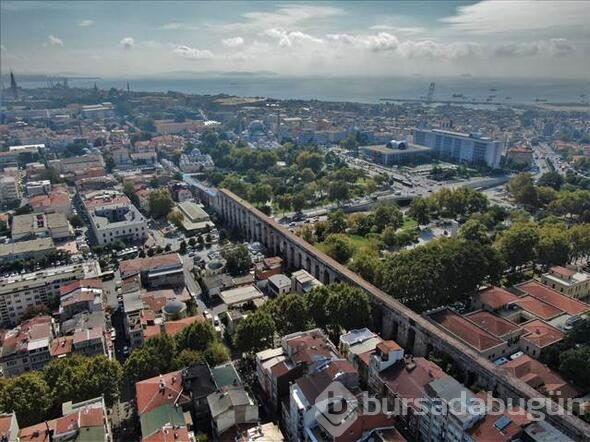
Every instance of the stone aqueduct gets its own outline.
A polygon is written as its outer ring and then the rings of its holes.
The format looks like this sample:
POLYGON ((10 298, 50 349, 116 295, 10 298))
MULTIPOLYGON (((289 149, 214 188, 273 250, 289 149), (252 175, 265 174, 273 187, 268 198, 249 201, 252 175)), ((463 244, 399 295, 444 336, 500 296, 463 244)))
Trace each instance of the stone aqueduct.
MULTIPOLYGON (((495 365, 478 354, 464 343, 445 333, 423 317, 309 244, 238 196, 223 188, 211 193, 199 189, 201 194, 201 199, 214 209, 226 226, 239 229, 247 239, 261 242, 272 253, 283 258, 289 269, 305 269, 323 283, 344 282, 359 287, 369 294, 375 306, 376 317, 376 325, 384 338, 393 339, 416 356, 424 356, 435 350, 451 357, 463 371, 469 382, 477 381, 479 385, 503 399, 528 399, 538 398, 540 394, 525 383, 498 371, 495 365)), ((576 440, 587 440, 590 433, 590 426, 572 415, 548 415, 547 420, 567 435, 576 440)))

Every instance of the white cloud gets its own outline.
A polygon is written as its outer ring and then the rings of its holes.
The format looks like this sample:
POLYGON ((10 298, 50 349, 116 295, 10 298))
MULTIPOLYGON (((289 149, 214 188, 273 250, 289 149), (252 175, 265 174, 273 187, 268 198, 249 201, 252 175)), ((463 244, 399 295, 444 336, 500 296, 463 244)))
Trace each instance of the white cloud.
POLYGON ((128 50, 130 50, 134 48, 135 46, 135 40, 131 37, 125 37, 120 41, 120 45, 123 49, 128 50))
POLYGON ((45 47, 49 46, 58 47, 63 47, 64 45, 63 40, 53 35, 49 35, 48 38, 47 42, 45 43, 44 44, 45 47))
POLYGON ((79 27, 89 27, 93 25, 94 23, 94 21, 89 19, 87 19, 80 21, 78 24, 79 27))
POLYGON ((240 47, 244 45, 244 40, 242 37, 238 36, 236 37, 228 38, 222 40, 222 44, 226 47, 231 48, 236 48, 240 47))
POLYGON ((575 52, 575 47, 566 38, 554 38, 554 39, 529 42, 513 43, 508 43, 497 46, 494 50, 494 55, 501 57, 530 57, 539 55, 555 57, 561 57, 569 55, 575 52))
POLYGON ((471 5, 458 7, 456 15, 441 19, 441 21, 448 24, 456 30, 481 34, 490 33, 521 32, 535 30, 540 30, 561 27, 571 28, 577 26, 587 28, 590 15, 590 3, 582 1, 492 1, 487 0, 471 5))
POLYGON ((290 28, 313 20, 314 24, 323 19, 340 15, 344 12, 341 9, 331 6, 310 5, 300 4, 286 5, 279 8, 272 12, 251 12, 243 14, 244 22, 220 24, 213 26, 224 31, 251 31, 258 32, 272 28, 290 28))
POLYGON ((199 29, 199 27, 188 23, 174 22, 170 22, 172 23, 167 23, 160 26, 158 29, 163 30, 182 30, 193 31, 199 29))
POLYGON ((389 31, 402 34, 418 34, 426 32, 425 28, 419 27, 400 27, 389 25, 381 24, 379 25, 374 25, 370 27, 371 30, 380 31, 389 31))
POLYGON ((179 45, 172 51, 172 53, 183 58, 198 60, 209 59, 213 58, 213 54, 210 50, 193 48, 183 45, 179 45))
POLYGON ((6 47, 2 44, 0 44, 0 51, 6 51, 6 47))
POLYGON ((272 28, 264 31, 259 35, 261 35, 278 41, 279 47, 291 47, 297 44, 304 44, 308 43, 315 44, 319 44, 324 43, 322 39, 314 37, 300 31, 289 31, 279 28, 272 28))
POLYGON ((353 35, 342 33, 344 34, 328 34, 327 37, 329 40, 352 46, 358 48, 368 49, 375 52, 388 51, 396 50, 399 44, 399 41, 395 35, 385 32, 381 32, 373 35, 353 35))

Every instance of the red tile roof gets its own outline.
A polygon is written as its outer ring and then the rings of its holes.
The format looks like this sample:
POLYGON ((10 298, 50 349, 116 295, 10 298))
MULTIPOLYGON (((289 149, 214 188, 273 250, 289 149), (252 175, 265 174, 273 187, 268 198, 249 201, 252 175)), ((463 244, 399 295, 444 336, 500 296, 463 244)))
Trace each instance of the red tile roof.
POLYGON ((528 334, 522 338, 542 348, 560 341, 564 338, 565 334, 560 330, 541 320, 534 320, 527 324, 523 328, 528 334))
POLYGON ((168 321, 164 323, 164 330, 167 335, 171 336, 175 336, 190 325, 197 322, 203 322, 206 320, 202 316, 198 315, 194 316, 172 321, 168 321))
POLYGON ((73 336, 67 336, 63 337, 60 337, 53 340, 51 346, 51 355, 54 357, 59 357, 65 355, 71 354, 72 352, 73 340, 73 336))
POLYGON ((182 261, 180 257, 177 253, 171 253, 169 254, 159 255, 151 257, 138 258, 122 261, 119 266, 122 278, 126 278, 143 270, 151 270, 156 268, 177 265, 182 265, 182 261))
POLYGON ((105 418, 104 413, 102 408, 92 408, 88 407, 80 411, 80 427, 88 427, 103 426, 105 418))
POLYGON ((60 290, 60 296, 63 296, 74 291, 80 288, 88 288, 101 289, 103 288, 103 284, 101 280, 96 278, 91 278, 89 279, 85 279, 73 281, 63 286, 60 290))
POLYGON ((536 281, 529 281, 517 286, 518 289, 534 297, 552 305, 566 312, 571 315, 578 315, 586 312, 590 310, 590 305, 578 300, 562 294, 554 290, 547 286, 536 281))
POLYGON ((13 416, 12 414, 8 414, 6 415, 0 415, 0 438, 4 436, 8 437, 11 429, 11 425, 13 416))
MULTIPOLYGON (((468 431, 474 441, 485 442, 506 442, 514 440, 524 427, 532 421, 527 416, 529 412, 513 404, 511 409, 506 411, 501 415, 499 415, 497 407, 494 407, 493 412, 485 415, 483 419, 479 421, 468 431), (500 430, 495 424, 503 417, 509 418, 510 422, 500 430)), ((484 400, 487 398, 482 394, 477 394, 477 396, 484 400)))
POLYGON ((494 335, 500 337, 513 332, 519 328, 517 325, 507 320, 489 312, 480 310, 466 315, 464 316, 472 321, 481 328, 494 335))
POLYGON ((556 273, 569 278, 569 277, 574 276, 576 272, 572 270, 562 266, 552 266, 550 270, 554 273, 556 273))
POLYGON ((433 314, 429 317, 440 325, 440 326, 480 351, 489 349, 503 343, 503 341, 475 324, 456 313, 450 310, 444 310, 433 314))
POLYGON ((377 344, 376 349, 380 350, 382 353, 387 354, 393 351, 397 351, 402 350, 402 347, 394 341, 392 340, 386 340, 377 344))
POLYGON ((173 405, 176 403, 183 404, 191 399, 183 393, 181 371, 176 371, 135 383, 136 392, 137 410, 138 415, 140 416, 163 405, 168 404, 173 405), (164 387, 160 388, 160 382, 163 382, 164 387))
POLYGON ((57 419, 55 427, 55 434, 62 434, 77 430, 78 428, 78 414, 72 414, 74 415, 65 416, 57 419))
POLYGON ((380 376, 388 388, 401 399, 415 399, 423 397, 425 385, 434 380, 449 376, 437 365, 433 362, 421 357, 416 357, 406 363, 397 364, 383 371, 380 376))
POLYGON ((523 309, 529 312, 542 319, 548 320, 560 315, 564 313, 563 311, 556 307, 540 300, 534 297, 528 295, 518 299, 518 300, 512 303, 519 306, 523 309))
POLYGON ((148 436, 142 438, 142 442, 181 442, 190 441, 188 431, 186 427, 179 427, 173 428, 169 426, 162 428, 148 436))
POLYGON ((576 398, 580 393, 577 389, 566 381, 558 374, 540 362, 527 355, 525 355, 508 362, 498 368, 522 380, 539 391, 550 396, 560 391, 559 399, 576 398))
POLYGON ((519 298, 512 293, 509 292, 504 289, 496 287, 491 287, 478 292, 474 297, 475 302, 479 301, 483 305, 489 306, 491 309, 496 310, 519 298))

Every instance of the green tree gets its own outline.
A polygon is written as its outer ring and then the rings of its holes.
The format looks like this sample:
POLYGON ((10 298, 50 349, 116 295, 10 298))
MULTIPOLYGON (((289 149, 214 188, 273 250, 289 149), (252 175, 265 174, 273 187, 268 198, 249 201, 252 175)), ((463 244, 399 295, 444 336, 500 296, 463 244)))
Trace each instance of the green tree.
POLYGON ((272 198, 272 187, 267 184, 262 184, 258 183, 251 187, 249 191, 249 200, 257 204, 264 204, 272 198))
POLYGON ((203 352, 203 356, 207 362, 211 366, 215 366, 226 362, 230 360, 231 356, 229 350, 223 343, 219 341, 215 341, 210 344, 207 349, 203 352))
POLYGON ((169 192, 167 188, 163 188, 152 191, 149 198, 150 209, 151 215, 155 218, 159 218, 167 216, 174 206, 174 203, 171 197, 169 192))
POLYGON ((551 171, 543 174, 537 182, 537 186, 545 186, 550 187, 557 191, 559 191, 561 187, 564 183, 564 178, 559 173, 555 171, 551 171))
POLYGON ((572 258, 577 259, 583 258, 587 260, 590 255, 590 224, 578 224, 571 227, 568 232, 572 249, 572 258))
POLYGON ((328 189, 328 196, 330 200, 338 201, 342 201, 347 200, 350 196, 350 189, 348 184, 344 181, 337 180, 330 183, 328 189))
POLYGON ((79 228, 84 226, 84 223, 82 219, 79 215, 72 215, 68 219, 73 228, 79 228))
POLYGON ((590 365, 590 347, 586 346, 568 350, 560 355, 560 360, 559 371, 566 379, 574 381, 578 385, 583 388, 587 388, 590 387, 590 379, 588 376, 588 368, 590 365))
POLYGON ((344 284, 334 284, 327 287, 331 293, 327 303, 327 307, 334 322, 338 327, 347 331, 370 326, 371 322, 371 310, 369 296, 359 288, 344 284))
POLYGON ((536 254, 538 262, 544 266, 557 265, 564 265, 570 260, 570 243, 567 231, 560 226, 552 225, 544 225, 539 231, 539 238, 536 247, 536 254))
POLYGON ((176 337, 177 349, 182 350, 187 349, 201 352, 207 349, 209 345, 217 340, 217 335, 215 330, 209 322, 196 322, 183 329, 176 337))
POLYGON ((347 226, 347 218, 342 210, 338 210, 328 214, 327 226, 326 233, 345 233, 347 226))
POLYGON ((159 365, 161 364, 160 357, 153 348, 148 348, 144 347, 133 350, 123 367, 125 375, 131 382, 135 383, 139 381, 153 377, 166 372, 166 371, 160 372, 159 365))
POLYGON ((6 412, 15 411, 20 427, 25 427, 35 424, 47 418, 47 414, 52 404, 52 400, 49 387, 47 383, 43 378, 40 372, 35 371, 25 373, 17 377, 6 380, 3 384, 0 390, 0 409, 6 412))
POLYGON ((503 269, 503 264, 498 253, 488 245, 482 245, 472 241, 467 241, 457 238, 443 238, 409 250, 404 250, 386 257, 379 269, 377 283, 382 289, 413 309, 420 312, 427 309, 449 304, 464 299, 484 281, 495 281, 503 269))
POLYGON ((375 279, 380 263, 379 259, 376 252, 370 251, 364 251, 357 254, 349 265, 349 268, 353 271, 358 274, 364 279, 371 283, 375 283, 375 279))
POLYGON ((535 225, 530 223, 517 223, 507 230, 503 232, 495 244, 496 247, 500 252, 507 265, 512 268, 526 264, 532 261, 535 257, 535 250, 539 241, 539 236, 535 225))
POLYGON ((516 202, 531 207, 536 207, 538 203, 537 194, 533 179, 531 175, 527 173, 519 173, 508 182, 506 188, 516 202))
POLYGON ((227 248, 223 250, 223 255, 226 261, 226 267, 228 271, 231 275, 240 275, 247 271, 252 267, 252 263, 248 249, 248 247, 244 244, 240 244, 235 247, 231 248, 227 248))
POLYGON ((270 312, 275 322, 277 331, 280 337, 297 331, 306 330, 309 325, 307 321, 308 316, 307 305, 304 299, 299 294, 287 294, 276 299, 263 307, 270 312))
POLYGON ((341 234, 331 234, 326 237, 324 243, 324 247, 327 254, 334 259, 340 263, 344 264, 351 258, 353 253, 353 249, 349 241, 345 235, 341 234))
POLYGON ((286 211, 290 209, 292 204, 292 198, 290 194, 286 193, 287 194, 278 195, 275 199, 276 202, 279 209, 283 211, 286 211))
POLYGON ((324 159, 323 155, 318 152, 307 151, 303 151, 297 156, 296 161, 297 164, 301 170, 308 168, 312 170, 316 174, 320 172, 322 168, 324 163, 324 159))
POLYGON ((170 211, 167 217, 167 220, 174 225, 179 228, 182 226, 182 221, 184 220, 184 216, 182 212, 179 210, 174 210, 170 211))
POLYGON ((482 244, 490 243, 490 238, 488 235, 488 230, 486 226, 479 221, 471 217, 459 230, 459 235, 460 237, 470 241, 474 241, 478 242, 482 244))
POLYGON ((178 355, 174 358, 173 367, 177 370, 199 364, 204 361, 204 357, 202 353, 197 351, 188 349, 185 349, 180 351, 178 355))
POLYGON ((316 176, 312 169, 310 168, 306 168, 302 170, 301 175, 302 178, 304 182, 309 183, 314 181, 316 176))
POLYGON ((88 383, 86 387, 88 398, 89 399, 103 395, 107 406, 111 407, 119 396, 121 383, 123 375, 123 370, 120 364, 115 360, 111 360, 104 356, 100 355, 89 359, 85 365, 85 377, 88 383))
POLYGON ((380 202, 375 206, 374 217, 374 222, 378 232, 382 232, 385 227, 389 226, 395 229, 399 228, 403 223, 403 216, 399 208, 395 203, 389 202, 380 202))
POLYGON ((123 190, 124 193, 136 207, 140 207, 140 202, 139 198, 136 193, 135 190, 133 183, 132 183, 128 181, 124 183, 123 190))
POLYGON ((397 237, 396 233, 397 229, 395 227, 391 226, 387 226, 382 232, 381 236, 384 243, 389 247, 395 247, 397 244, 397 237))
POLYGON ((299 192, 293 195, 291 202, 292 207, 295 212, 301 212, 305 206, 306 198, 305 200, 305 195, 299 192))
POLYGON ((420 197, 416 197, 411 203, 410 208, 407 215, 416 220, 419 225, 427 225, 430 221, 430 207, 426 199, 420 197))
POLYGON ((244 353, 255 353, 264 349, 271 348, 274 344, 275 324, 271 315, 265 311, 259 310, 247 316, 239 323, 236 329, 234 342, 237 348, 244 353))

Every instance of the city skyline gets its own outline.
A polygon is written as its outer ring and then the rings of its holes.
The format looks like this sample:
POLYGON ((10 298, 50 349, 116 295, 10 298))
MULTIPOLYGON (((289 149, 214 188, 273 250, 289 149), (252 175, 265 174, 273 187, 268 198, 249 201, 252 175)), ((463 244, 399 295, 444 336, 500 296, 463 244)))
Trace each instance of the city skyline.
POLYGON ((23 2, 1 1, 1 62, 3 75, 11 69, 26 74, 98 75, 106 77, 162 75, 172 72, 271 72, 286 76, 326 75, 409 76, 421 73, 454 76, 523 77, 586 78, 590 67, 590 28, 587 23, 590 6, 585 2, 503 2, 493 1, 471 2, 215 2, 145 2, 139 8, 136 2, 23 2))

